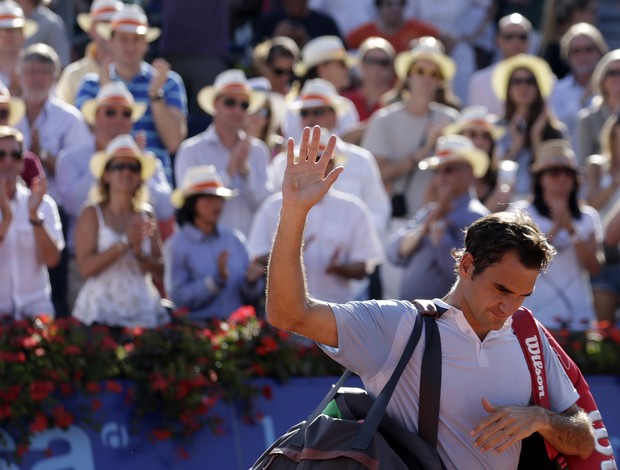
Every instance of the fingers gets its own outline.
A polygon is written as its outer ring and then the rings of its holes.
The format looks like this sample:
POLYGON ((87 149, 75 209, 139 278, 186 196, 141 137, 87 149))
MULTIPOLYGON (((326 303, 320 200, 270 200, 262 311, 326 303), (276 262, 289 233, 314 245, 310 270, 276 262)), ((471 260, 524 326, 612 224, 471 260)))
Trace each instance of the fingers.
POLYGON ((299 150, 298 161, 302 162, 307 160, 309 144, 310 132, 310 127, 305 127, 303 131, 299 150))

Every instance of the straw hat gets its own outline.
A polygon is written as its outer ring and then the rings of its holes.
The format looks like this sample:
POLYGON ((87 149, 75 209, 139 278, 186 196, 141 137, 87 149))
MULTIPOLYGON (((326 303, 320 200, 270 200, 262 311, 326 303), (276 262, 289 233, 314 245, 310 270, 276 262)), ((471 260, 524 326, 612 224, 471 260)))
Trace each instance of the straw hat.
POLYGON ((15 29, 22 28, 24 37, 28 38, 35 34, 38 29, 38 25, 35 21, 25 18, 22 8, 15 1, 10 0, 0 2, 0 29, 15 29))
POLYGON ((309 69, 326 62, 334 60, 342 60, 349 67, 355 66, 356 61, 347 51, 342 41, 338 36, 320 36, 309 41, 302 49, 302 60, 294 65, 294 71, 296 75, 300 77, 305 76, 309 69))
POLYGON ((113 32, 125 32, 145 36, 146 42, 152 42, 160 36, 161 30, 155 27, 149 27, 147 17, 143 9, 139 5, 132 4, 126 5, 111 17, 110 23, 97 24, 97 32, 105 39, 110 39, 113 32))
POLYGON ((486 173, 489 166, 489 158, 483 151, 476 148, 469 138, 459 135, 440 136, 437 142, 435 155, 421 160, 418 165, 421 170, 434 169, 443 164, 454 162, 465 162, 471 165, 475 178, 482 178, 486 173))
POLYGON ((127 88, 125 84, 119 81, 111 81, 100 88, 95 98, 85 101, 81 108, 81 111, 86 121, 90 124, 94 124, 96 112, 99 107, 103 105, 111 105, 124 106, 132 109, 131 122, 136 122, 143 116, 146 111, 147 107, 145 103, 136 103, 131 93, 127 88))
POLYGON ((538 173, 546 169, 556 167, 566 167, 578 172, 579 170, 575 154, 570 142, 564 139, 554 139, 541 142, 536 150, 535 161, 531 167, 532 173, 538 173))
POLYGON ((9 107, 9 112, 8 125, 13 126, 19 122, 23 117, 25 113, 25 105, 24 101, 20 98, 12 97, 8 88, 0 83, 0 103, 8 103, 9 107))
POLYGON ((115 13, 121 10, 125 4, 119 0, 95 0, 91 5, 89 13, 79 13, 76 20, 81 29, 87 33, 91 31, 93 23, 98 22, 110 22, 115 13))
POLYGON ((238 191, 224 187, 223 183, 214 165, 198 165, 189 168, 183 178, 182 186, 173 191, 171 195, 171 203, 177 208, 182 207, 189 196, 200 194, 213 195, 228 199, 237 195, 238 191))
POLYGON ((334 109, 337 115, 343 115, 348 110, 346 98, 340 96, 332 83, 323 79, 318 78, 307 80, 298 97, 293 101, 289 103, 289 108, 295 110, 328 106, 334 109))
POLYGON ((115 137, 108 145, 105 150, 97 152, 91 157, 90 164, 90 171, 97 181, 101 178, 109 161, 116 157, 131 157, 137 159, 141 165, 141 175, 142 181, 146 181, 155 173, 156 167, 156 161, 154 156, 150 153, 142 151, 138 146, 132 136, 126 134, 115 137))
POLYGON ((453 78, 456 72, 456 64, 451 58, 444 53, 441 43, 434 38, 430 37, 425 37, 419 39, 410 50, 399 53, 395 60, 395 67, 396 73, 401 81, 406 81, 413 62, 423 59, 429 60, 436 64, 444 80, 449 81, 453 78))
POLYGON ((470 106, 463 109, 458 120, 446 126, 443 131, 443 135, 454 135, 461 134, 466 129, 479 129, 488 132, 493 140, 496 141, 502 137, 505 133, 505 128, 496 125, 496 116, 489 113, 485 106, 470 106))
POLYGON ((230 69, 221 73, 217 76, 213 85, 205 87, 199 91, 197 98, 198 103, 203 110, 209 114, 215 115, 214 102, 217 97, 222 94, 246 94, 249 98, 249 104, 248 113, 252 113, 261 107, 266 99, 264 94, 257 91, 253 91, 251 86, 243 71, 239 69, 230 69))
POLYGON ((516 69, 526 69, 532 73, 536 80, 538 88, 542 97, 547 98, 552 92, 555 82, 555 76, 548 64, 545 60, 533 55, 527 54, 520 54, 504 60, 497 64, 492 75, 492 87, 497 97, 502 101, 506 101, 506 94, 510 77, 516 69))
POLYGON ((606 75, 607 71, 609 67, 613 62, 620 61, 620 49, 615 49, 606 53, 599 61, 595 67, 591 78, 592 90, 595 94, 602 95, 601 84, 606 75))

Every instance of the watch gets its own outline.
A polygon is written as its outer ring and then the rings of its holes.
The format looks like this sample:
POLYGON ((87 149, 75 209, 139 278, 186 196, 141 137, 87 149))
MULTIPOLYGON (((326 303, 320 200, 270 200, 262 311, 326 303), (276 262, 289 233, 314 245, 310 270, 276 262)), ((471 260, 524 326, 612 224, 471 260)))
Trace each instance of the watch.
POLYGON ((31 225, 35 227, 39 227, 43 225, 44 220, 42 217, 38 216, 36 217, 38 218, 30 218, 29 221, 31 225))
POLYGON ((164 99, 165 95, 163 89, 159 88, 154 95, 151 95, 150 93, 149 97, 151 101, 159 101, 164 99))

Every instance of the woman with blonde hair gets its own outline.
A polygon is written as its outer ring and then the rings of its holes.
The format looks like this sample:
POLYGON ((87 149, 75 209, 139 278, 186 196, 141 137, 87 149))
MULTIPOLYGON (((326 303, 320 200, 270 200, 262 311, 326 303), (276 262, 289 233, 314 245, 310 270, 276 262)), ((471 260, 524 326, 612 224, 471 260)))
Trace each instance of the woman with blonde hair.
POLYGON ((92 192, 92 204, 84 209, 78 219, 75 234, 76 258, 81 274, 87 280, 78 295, 72 315, 86 324, 96 323, 120 327, 155 327, 167 321, 166 313, 160 303, 160 296, 152 281, 153 277, 160 279, 163 274, 161 241, 156 222, 146 201, 147 197, 144 182, 153 175, 156 167, 155 157, 140 150, 136 143, 130 135, 120 135, 111 141, 103 152, 98 152, 91 158, 90 169, 97 182, 92 192))

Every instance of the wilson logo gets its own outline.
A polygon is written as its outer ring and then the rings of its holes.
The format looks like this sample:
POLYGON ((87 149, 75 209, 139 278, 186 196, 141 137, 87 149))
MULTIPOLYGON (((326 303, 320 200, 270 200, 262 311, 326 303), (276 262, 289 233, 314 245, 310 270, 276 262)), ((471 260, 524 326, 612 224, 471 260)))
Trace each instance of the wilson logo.
POLYGON ((538 393, 539 399, 546 395, 544 381, 542 376, 544 365, 541 357, 541 353, 540 346, 538 341, 538 337, 535 335, 525 339, 525 343, 526 343, 530 360, 533 366, 536 374, 536 380, 538 389, 538 393))

